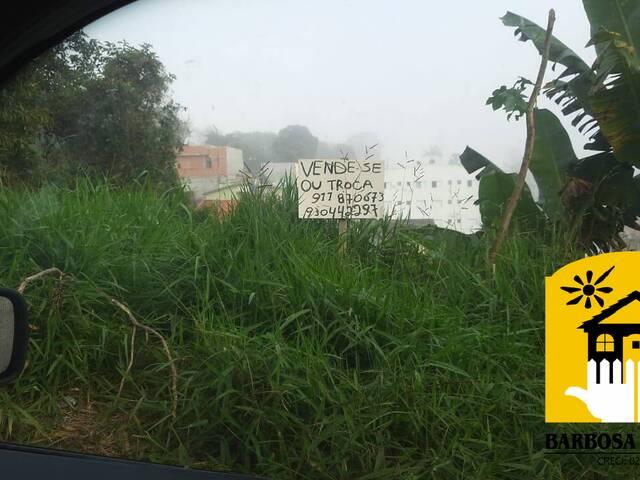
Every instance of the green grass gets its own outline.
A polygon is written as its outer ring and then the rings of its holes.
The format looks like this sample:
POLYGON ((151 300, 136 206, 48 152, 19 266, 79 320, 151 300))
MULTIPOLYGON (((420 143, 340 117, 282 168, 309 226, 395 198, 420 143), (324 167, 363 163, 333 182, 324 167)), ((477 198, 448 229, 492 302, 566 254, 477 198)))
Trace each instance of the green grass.
MULTIPOLYGON (((630 477, 632 469, 598 467, 590 457, 542 455, 544 431, 558 431, 558 427, 544 425, 544 277, 578 255, 552 239, 542 242, 535 234, 513 234, 493 275, 486 270, 485 258, 491 239, 429 229, 412 230, 384 221, 351 225, 347 256, 339 255, 335 222, 297 220, 295 190, 286 186, 281 199, 270 193, 246 194, 233 214, 223 218, 189 208, 180 192, 159 193, 140 187, 117 189, 80 181, 75 189, 3 190, 0 194, 0 285, 17 286, 25 277, 54 266, 69 275, 61 286, 54 277, 32 283, 26 292, 33 327, 28 366, 15 385, 0 391, 0 438, 5 441, 53 446, 213 469, 255 473, 280 479, 399 479, 586 478, 630 477), (158 339, 137 331, 133 368, 127 373, 132 329, 127 316, 110 302, 112 297, 129 306, 138 320, 160 332, 168 341, 178 371, 178 416, 173 420, 170 367, 158 339), (123 374, 126 379, 121 397, 116 396, 123 374)), ((583 431, 579 426, 565 426, 568 431, 583 431)))

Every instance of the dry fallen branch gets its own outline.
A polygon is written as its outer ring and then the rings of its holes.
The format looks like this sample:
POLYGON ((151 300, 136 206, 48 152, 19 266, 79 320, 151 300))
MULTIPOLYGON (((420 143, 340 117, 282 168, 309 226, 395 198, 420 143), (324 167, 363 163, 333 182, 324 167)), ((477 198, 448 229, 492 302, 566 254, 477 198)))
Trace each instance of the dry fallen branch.
MULTIPOLYGON (((125 375, 126 376, 132 367, 133 359, 133 342, 136 328, 140 328, 148 334, 150 333, 156 336, 160 340, 168 360, 171 369, 172 383, 172 394, 173 400, 172 411, 172 415, 175 419, 177 412, 178 399, 177 380, 177 371, 167 343, 163 336, 159 332, 154 329, 139 322, 132 313, 129 308, 115 299, 111 299, 111 302, 126 313, 133 327, 132 342, 132 348, 130 360, 125 375)), ((123 376, 119 393, 120 394, 124 380, 123 376)))
POLYGON ((119 387, 117 397, 120 398, 124 385, 125 381, 131 370, 133 365, 134 357, 135 341, 137 329, 134 324, 132 327, 132 333, 130 345, 130 356, 127 368, 125 372, 122 377, 119 387))
POLYGON ((525 183, 525 179, 533 153, 536 129, 535 128, 535 117, 534 112, 542 85, 548 61, 553 28, 555 21, 555 12, 552 8, 549 12, 548 21, 541 62, 534 88, 528 103, 526 113, 527 134, 524 155, 520 170, 516 179, 512 193, 507 204, 495 242, 489 254, 489 263, 495 272, 495 267, 496 259, 502 244, 506 237, 513 214, 521 196, 525 183))
POLYGON ((28 277, 24 279, 17 289, 20 294, 23 294, 29 284, 43 277, 54 274, 58 275, 59 281, 62 281, 65 275, 62 271, 57 268, 54 267, 47 269, 28 277))

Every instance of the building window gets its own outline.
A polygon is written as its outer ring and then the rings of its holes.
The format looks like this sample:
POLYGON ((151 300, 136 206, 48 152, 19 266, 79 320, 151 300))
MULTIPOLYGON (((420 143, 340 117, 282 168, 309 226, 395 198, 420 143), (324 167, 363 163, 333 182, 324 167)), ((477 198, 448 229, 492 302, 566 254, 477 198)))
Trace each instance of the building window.
POLYGON ((640 341, 632 341, 632 348, 635 349, 640 349, 640 341))
POLYGON ((397 182, 397 186, 400 187, 402 186, 402 182, 397 182))
POLYGON ((449 206, 450 205, 452 204, 452 200, 450 198, 448 201, 449 206))
POLYGON ((461 180, 457 180, 457 185, 461 185, 462 181, 461 180))
POLYGON ((612 336, 608 334, 602 334, 597 337, 596 342, 596 352, 614 352, 614 341, 612 336))
POLYGON ((452 185, 452 180, 448 180, 448 185, 452 185))
POLYGON ((468 180, 467 182, 467 186, 470 187, 472 187, 472 180, 468 180))
POLYGON ((437 181, 432 181, 431 183, 431 187, 433 188, 437 188, 437 181))
POLYGON ((212 168, 212 163, 211 159, 205 159, 205 168, 209 169, 212 168))

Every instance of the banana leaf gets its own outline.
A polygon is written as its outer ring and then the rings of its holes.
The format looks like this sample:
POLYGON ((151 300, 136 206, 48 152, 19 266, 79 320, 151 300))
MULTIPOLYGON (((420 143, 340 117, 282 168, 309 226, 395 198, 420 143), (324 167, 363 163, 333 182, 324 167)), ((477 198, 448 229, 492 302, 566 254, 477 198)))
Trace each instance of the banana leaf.
MULTIPOLYGON (((517 175, 516 173, 507 174, 498 169, 493 169, 482 175, 480 180, 477 203, 480 211, 483 227, 496 228, 503 216, 505 208, 512 193, 517 175)), ((539 223, 544 221, 544 216, 533 199, 530 189, 525 185, 521 197, 512 217, 514 222, 527 228, 535 228, 539 223)))
MULTIPOLYGON (((546 96, 562 107, 562 114, 567 115, 577 114, 572 123, 591 140, 585 148, 593 150, 605 151, 609 148, 609 144, 597 128, 597 124, 593 119, 590 92, 595 82, 596 77, 590 66, 577 54, 554 36, 552 36, 550 45, 549 60, 555 64, 559 63, 567 68, 555 79, 545 85, 544 92, 546 96), (568 80, 563 79, 570 76, 568 80)), ((546 30, 535 23, 526 18, 508 11, 501 19, 504 25, 516 28, 514 35, 520 35, 519 40, 526 41, 531 40, 540 54, 543 50, 546 30)))
POLYGON ((545 213, 551 218, 559 218, 562 214, 562 203, 560 197, 560 193, 566 182, 568 169, 578 161, 567 133, 557 117, 550 111, 546 109, 540 109, 535 112, 536 133, 533 154, 530 165, 530 170, 533 175, 539 190, 539 201, 545 213))
MULTIPOLYGON (((557 117, 551 111, 544 109, 535 110, 536 135, 530 169, 539 189, 539 202, 546 215, 555 220, 562 215, 562 202, 559 194, 566 182, 568 169, 578 161, 567 133, 557 117)), ((476 176, 482 183, 482 177, 492 172, 505 173, 485 157, 468 146, 460 157, 461 163, 469 174, 478 172, 476 176)), ((500 178, 500 185, 506 184, 507 178, 500 178)), ((479 196, 480 202, 484 200, 479 196)))
MULTIPOLYGON (((540 54, 542 54, 546 33, 546 29, 541 27, 535 23, 526 18, 508 11, 501 19, 505 26, 516 27, 514 35, 520 35, 519 39, 524 42, 531 40, 540 54)), ((552 36, 549 54, 549 61, 555 63, 559 63, 565 66, 567 70, 561 76, 590 72, 590 68, 588 64, 582 60, 579 56, 563 43, 554 36, 552 36)))
MULTIPOLYGON (((470 175, 476 173, 476 177, 480 180, 478 191, 478 200, 474 203, 479 206, 482 223, 485 228, 493 228, 498 224, 504 213, 504 209, 513 190, 517 173, 508 174, 504 172, 491 161, 475 150, 467 146, 465 150, 460 156, 460 160, 463 166, 470 175)), ((533 199, 530 189, 525 183, 522 195, 514 213, 513 218, 516 222, 521 223, 529 227, 534 227, 537 222, 545 220, 543 214, 533 199)))
MULTIPOLYGON (((633 0, 583 0, 583 5, 590 23, 591 29, 591 37, 595 37, 600 32, 604 30, 620 34, 622 40, 633 48, 637 52, 640 47, 640 2, 633 0)), ((597 43, 596 48, 597 54, 602 55, 605 51, 606 45, 597 43)))
POLYGON ((592 42, 596 47, 606 45, 602 61, 598 70, 598 80, 591 95, 593 115, 597 120, 601 130, 619 160, 640 167, 640 62, 635 49, 624 41, 620 40, 621 36, 615 32, 602 31, 593 38, 592 42))

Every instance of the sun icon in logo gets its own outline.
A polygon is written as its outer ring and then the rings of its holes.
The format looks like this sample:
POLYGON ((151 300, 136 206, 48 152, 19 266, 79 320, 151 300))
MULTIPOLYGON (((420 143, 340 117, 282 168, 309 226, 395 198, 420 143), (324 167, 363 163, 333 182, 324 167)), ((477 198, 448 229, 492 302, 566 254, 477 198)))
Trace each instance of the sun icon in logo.
POLYGON ((604 300, 596 293, 601 293, 608 294, 614 290, 610 287, 597 287, 601 282, 605 280, 614 268, 614 265, 596 279, 592 284, 593 272, 589 270, 586 273, 586 281, 585 283, 579 275, 574 275, 574 280, 580 287, 562 286, 561 289, 566 292, 571 293, 581 292, 578 296, 568 301, 565 305, 575 305, 579 303, 583 297, 586 297, 584 306, 586 309, 590 309, 592 305, 591 298, 592 296, 602 308, 604 305, 604 300))

